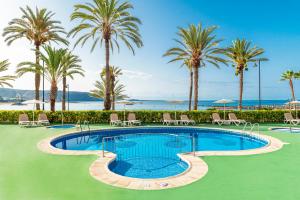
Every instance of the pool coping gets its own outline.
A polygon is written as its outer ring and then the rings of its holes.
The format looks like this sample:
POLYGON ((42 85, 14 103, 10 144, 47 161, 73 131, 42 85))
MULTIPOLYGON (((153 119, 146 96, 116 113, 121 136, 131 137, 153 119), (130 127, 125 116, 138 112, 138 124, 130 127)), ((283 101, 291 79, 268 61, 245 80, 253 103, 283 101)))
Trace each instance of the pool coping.
MULTIPOLYGON (((179 154, 178 155, 181 159, 189 164, 189 168, 181 174, 174 176, 165 178, 153 179, 141 179, 122 176, 114 173, 108 169, 109 164, 115 160, 116 155, 110 152, 105 152, 104 158, 102 154, 102 150, 96 151, 82 151, 64 150, 53 147, 50 142, 55 139, 66 135, 81 134, 78 130, 67 130, 60 134, 55 135, 42 140, 37 145, 38 149, 46 153, 58 155, 71 155, 75 156, 82 155, 95 155, 99 157, 91 164, 89 171, 90 175, 97 180, 109 185, 122 188, 138 190, 159 190, 179 187, 190 184, 203 178, 208 173, 208 165, 199 157, 210 156, 232 156, 253 155, 273 152, 282 148, 285 143, 278 139, 270 136, 251 132, 231 129, 204 127, 186 126, 171 126, 175 128, 177 127, 194 128, 216 130, 223 130, 240 134, 245 134, 262 139, 268 142, 267 146, 255 149, 235 151, 196 151, 194 157, 193 153, 179 154)), ((129 129, 140 128, 156 128, 167 127, 165 126, 141 126, 139 127, 128 127, 129 129)), ((104 128, 102 129, 93 129, 92 131, 100 130, 101 131, 110 130, 113 128, 104 128)))

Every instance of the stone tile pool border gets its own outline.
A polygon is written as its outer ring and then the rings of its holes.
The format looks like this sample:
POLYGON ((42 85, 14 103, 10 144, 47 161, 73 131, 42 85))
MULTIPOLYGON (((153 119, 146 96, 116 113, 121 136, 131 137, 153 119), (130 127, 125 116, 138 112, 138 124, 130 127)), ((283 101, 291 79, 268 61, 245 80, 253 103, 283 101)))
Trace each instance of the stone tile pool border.
MULTIPOLYGON (((232 156, 253 155, 273 152, 282 148, 285 143, 276 138, 269 136, 255 133, 247 131, 243 131, 231 129, 214 128, 204 127, 195 127, 201 129, 219 130, 228 131, 240 134, 245 134, 262 139, 268 142, 266 146, 256 149, 236 151, 201 151, 195 152, 196 157, 192 153, 186 154, 179 154, 178 156, 183 160, 189 164, 189 168, 184 172, 176 176, 166 178, 154 179, 144 179, 132 178, 119 175, 112 172, 108 169, 108 165, 117 157, 114 153, 106 152, 104 158, 101 151, 80 151, 64 150, 56 148, 51 145, 51 141, 59 137, 71 134, 77 134, 75 129, 69 130, 57 135, 44 139, 37 144, 38 149, 46 153, 58 155, 71 155, 75 156, 80 155, 95 155, 99 157, 91 165, 89 169, 90 175, 97 180, 109 185, 122 188, 138 190, 159 190, 179 187, 187 185, 199 180, 207 174, 208 170, 208 165, 199 157, 210 156, 232 156)), ((103 129, 98 129, 99 131, 112 130, 109 128, 105 128, 103 129)), ((150 126, 150 128, 161 127, 166 127, 164 126, 150 126)), ((132 127, 128 128, 132 130, 132 127)), ((195 128, 194 126, 190 128, 195 128)))

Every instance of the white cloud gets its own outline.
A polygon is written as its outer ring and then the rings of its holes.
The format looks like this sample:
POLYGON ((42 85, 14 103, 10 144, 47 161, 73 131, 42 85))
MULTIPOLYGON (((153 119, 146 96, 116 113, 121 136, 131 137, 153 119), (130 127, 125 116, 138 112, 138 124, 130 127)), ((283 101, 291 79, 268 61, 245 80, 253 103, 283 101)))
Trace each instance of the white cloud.
POLYGON ((148 80, 152 78, 153 76, 154 75, 138 71, 124 70, 122 70, 123 74, 125 78, 133 79, 137 79, 148 80))

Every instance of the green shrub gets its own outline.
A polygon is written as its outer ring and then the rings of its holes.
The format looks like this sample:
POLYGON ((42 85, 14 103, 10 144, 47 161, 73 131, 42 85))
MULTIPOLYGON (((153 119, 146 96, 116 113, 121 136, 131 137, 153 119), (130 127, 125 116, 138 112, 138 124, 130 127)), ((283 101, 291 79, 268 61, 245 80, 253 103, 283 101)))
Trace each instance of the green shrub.
MULTIPOLYGON (((123 120, 124 115, 124 111, 67 111, 63 113, 65 123, 76 123, 80 120, 81 121, 88 120, 91 124, 108 123, 109 121, 109 117, 111 113, 118 113, 119 119, 123 120)), ((246 120, 252 122, 283 122, 284 118, 284 113, 288 111, 280 110, 261 110, 259 111, 229 111, 235 113, 238 118, 246 120)), ((132 111, 132 112, 136 113, 136 117, 145 123, 158 123, 162 121, 162 117, 164 112, 169 112, 174 119, 175 111, 141 111, 132 111)), ((214 112, 219 112, 221 117, 223 117, 223 111, 216 111, 207 110, 203 111, 176 111, 177 120, 181 114, 187 114, 190 118, 195 120, 198 123, 211 123, 211 114, 214 112)), ((9 123, 14 124, 18 122, 18 118, 19 114, 23 113, 27 113, 30 119, 32 119, 33 111, 0 111, 0 123, 9 123)), ((47 111, 46 113, 50 122, 53 123, 60 123, 62 119, 62 112, 51 112, 47 111)), ((36 118, 42 111, 35 111, 36 118)), ((130 111, 126 111, 125 117, 130 111)))

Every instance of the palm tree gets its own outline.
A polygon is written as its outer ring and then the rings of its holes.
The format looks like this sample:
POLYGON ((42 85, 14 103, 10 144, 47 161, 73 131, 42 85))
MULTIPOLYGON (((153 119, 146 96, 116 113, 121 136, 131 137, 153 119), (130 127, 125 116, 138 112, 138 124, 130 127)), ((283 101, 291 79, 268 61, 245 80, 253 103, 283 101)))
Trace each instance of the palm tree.
MULTIPOLYGON (((101 79, 100 81, 96 81, 94 85, 95 87, 95 89, 90 91, 90 96, 101 99, 105 98, 106 90, 106 82, 105 77, 101 76, 100 75, 101 79)), ((122 84, 120 84, 118 80, 115 83, 113 90, 114 95, 115 95, 114 99, 116 100, 120 100, 123 99, 128 98, 128 96, 124 94, 125 90, 125 86, 122 84)), ((112 105, 112 106, 114 110, 114 105, 112 105)))
POLYGON ((193 87, 193 69, 191 65, 187 64, 186 65, 189 71, 190 75, 190 79, 189 94, 189 111, 193 110, 192 109, 192 103, 193 87))
MULTIPOLYGON (((15 76, 6 75, 4 76, 0 76, 0 87, 8 86, 9 87, 13 87, 9 82, 9 81, 13 81, 15 78, 15 76)), ((1 61, 0 64, 0 72, 4 72, 7 71, 10 63, 9 64, 8 60, 3 60, 5 61, 1 61)))
POLYGON ((198 96, 199 68, 206 66, 207 62, 219 68, 219 63, 226 63, 225 60, 220 57, 221 49, 217 48, 217 47, 221 40, 216 39, 214 32, 217 28, 214 26, 204 28, 201 23, 197 26, 193 25, 189 25, 188 29, 180 28, 178 34, 180 40, 174 40, 177 42, 178 46, 174 48, 169 49, 163 56, 172 56, 174 57, 169 63, 177 61, 181 61, 185 62, 188 61, 192 67, 194 72, 194 110, 198 110, 198 96))
MULTIPOLYGON (((40 47, 45 44, 51 42, 59 43, 68 44, 67 40, 60 36, 60 34, 65 34, 64 29, 60 26, 60 22, 52 19, 54 15, 54 13, 45 9, 40 9, 36 8, 34 12, 28 5, 26 8, 20 8, 22 14, 21 18, 16 18, 9 22, 8 26, 4 30, 3 35, 8 45, 10 45, 15 41, 22 38, 26 38, 28 40, 34 45, 35 49, 35 62, 37 67, 35 75, 35 99, 39 100, 40 77, 40 73, 38 73, 38 69, 40 58, 40 47)), ((38 111, 40 109, 40 105, 38 103, 37 107, 38 111)))
MULTIPOLYGON (((111 98, 112 110, 115 110, 115 107, 116 97, 115 91, 116 87, 115 89, 116 82, 118 82, 117 78, 122 75, 122 71, 121 69, 117 67, 111 66, 110 69, 110 73, 111 89, 111 98)), ((104 68, 101 73, 101 76, 105 77, 106 73, 106 68, 104 68)))
POLYGON ((71 17, 71 21, 80 19, 81 23, 70 31, 69 35, 75 37, 79 32, 83 32, 83 35, 79 38, 75 44, 76 47, 80 42, 82 46, 90 39, 94 41, 91 50, 92 52, 97 45, 98 44, 102 46, 104 40, 105 47, 106 77, 106 88, 107 88, 104 100, 104 109, 109 111, 111 107, 110 80, 110 69, 109 71, 110 63, 110 49, 112 52, 115 46, 119 51, 119 45, 118 40, 123 41, 128 48, 134 53, 134 49, 132 43, 136 45, 139 48, 143 46, 138 25, 142 23, 139 19, 131 15, 130 11, 134 7, 127 1, 121 3, 119 0, 93 0, 92 3, 80 4, 75 5, 75 9, 71 17))
POLYGON ((264 49, 256 47, 257 46, 252 46, 251 42, 249 42, 243 39, 243 40, 238 39, 234 41, 233 41, 231 46, 225 49, 224 50, 224 55, 229 59, 228 61, 232 63, 233 67, 235 67, 235 72, 236 76, 239 76, 239 108, 241 111, 242 107, 243 92, 244 78, 244 70, 248 70, 248 66, 251 62, 255 64, 258 60, 263 61, 267 61, 267 59, 265 58, 258 58, 264 53, 264 49))
POLYGON ((292 100, 294 101, 296 100, 295 96, 294 87, 293 80, 295 79, 299 79, 300 77, 300 73, 297 73, 291 70, 288 70, 282 74, 281 77, 281 81, 287 81, 289 82, 290 90, 291 88, 292 100))
POLYGON ((81 66, 80 63, 81 61, 78 56, 72 54, 72 52, 68 51, 64 56, 64 70, 62 82, 63 82, 62 101, 62 110, 65 111, 66 109, 66 95, 67 81, 67 77, 71 78, 72 80, 74 79, 74 75, 78 74, 84 77, 84 71, 81 66))
MULTIPOLYGON (((49 46, 47 46, 43 47, 45 53, 41 53, 41 60, 44 61, 45 65, 44 70, 46 80, 48 80, 49 81, 51 85, 50 90, 50 103, 51 111, 54 112, 55 110, 55 106, 57 95, 58 88, 58 84, 62 79, 64 75, 65 69, 64 57, 65 57, 67 50, 65 49, 58 49, 58 50, 49 46)), ((24 74, 29 72, 41 74, 41 72, 43 68, 35 63, 31 62, 23 62, 18 65, 18 67, 17 72, 18 76, 22 76, 24 74)))

